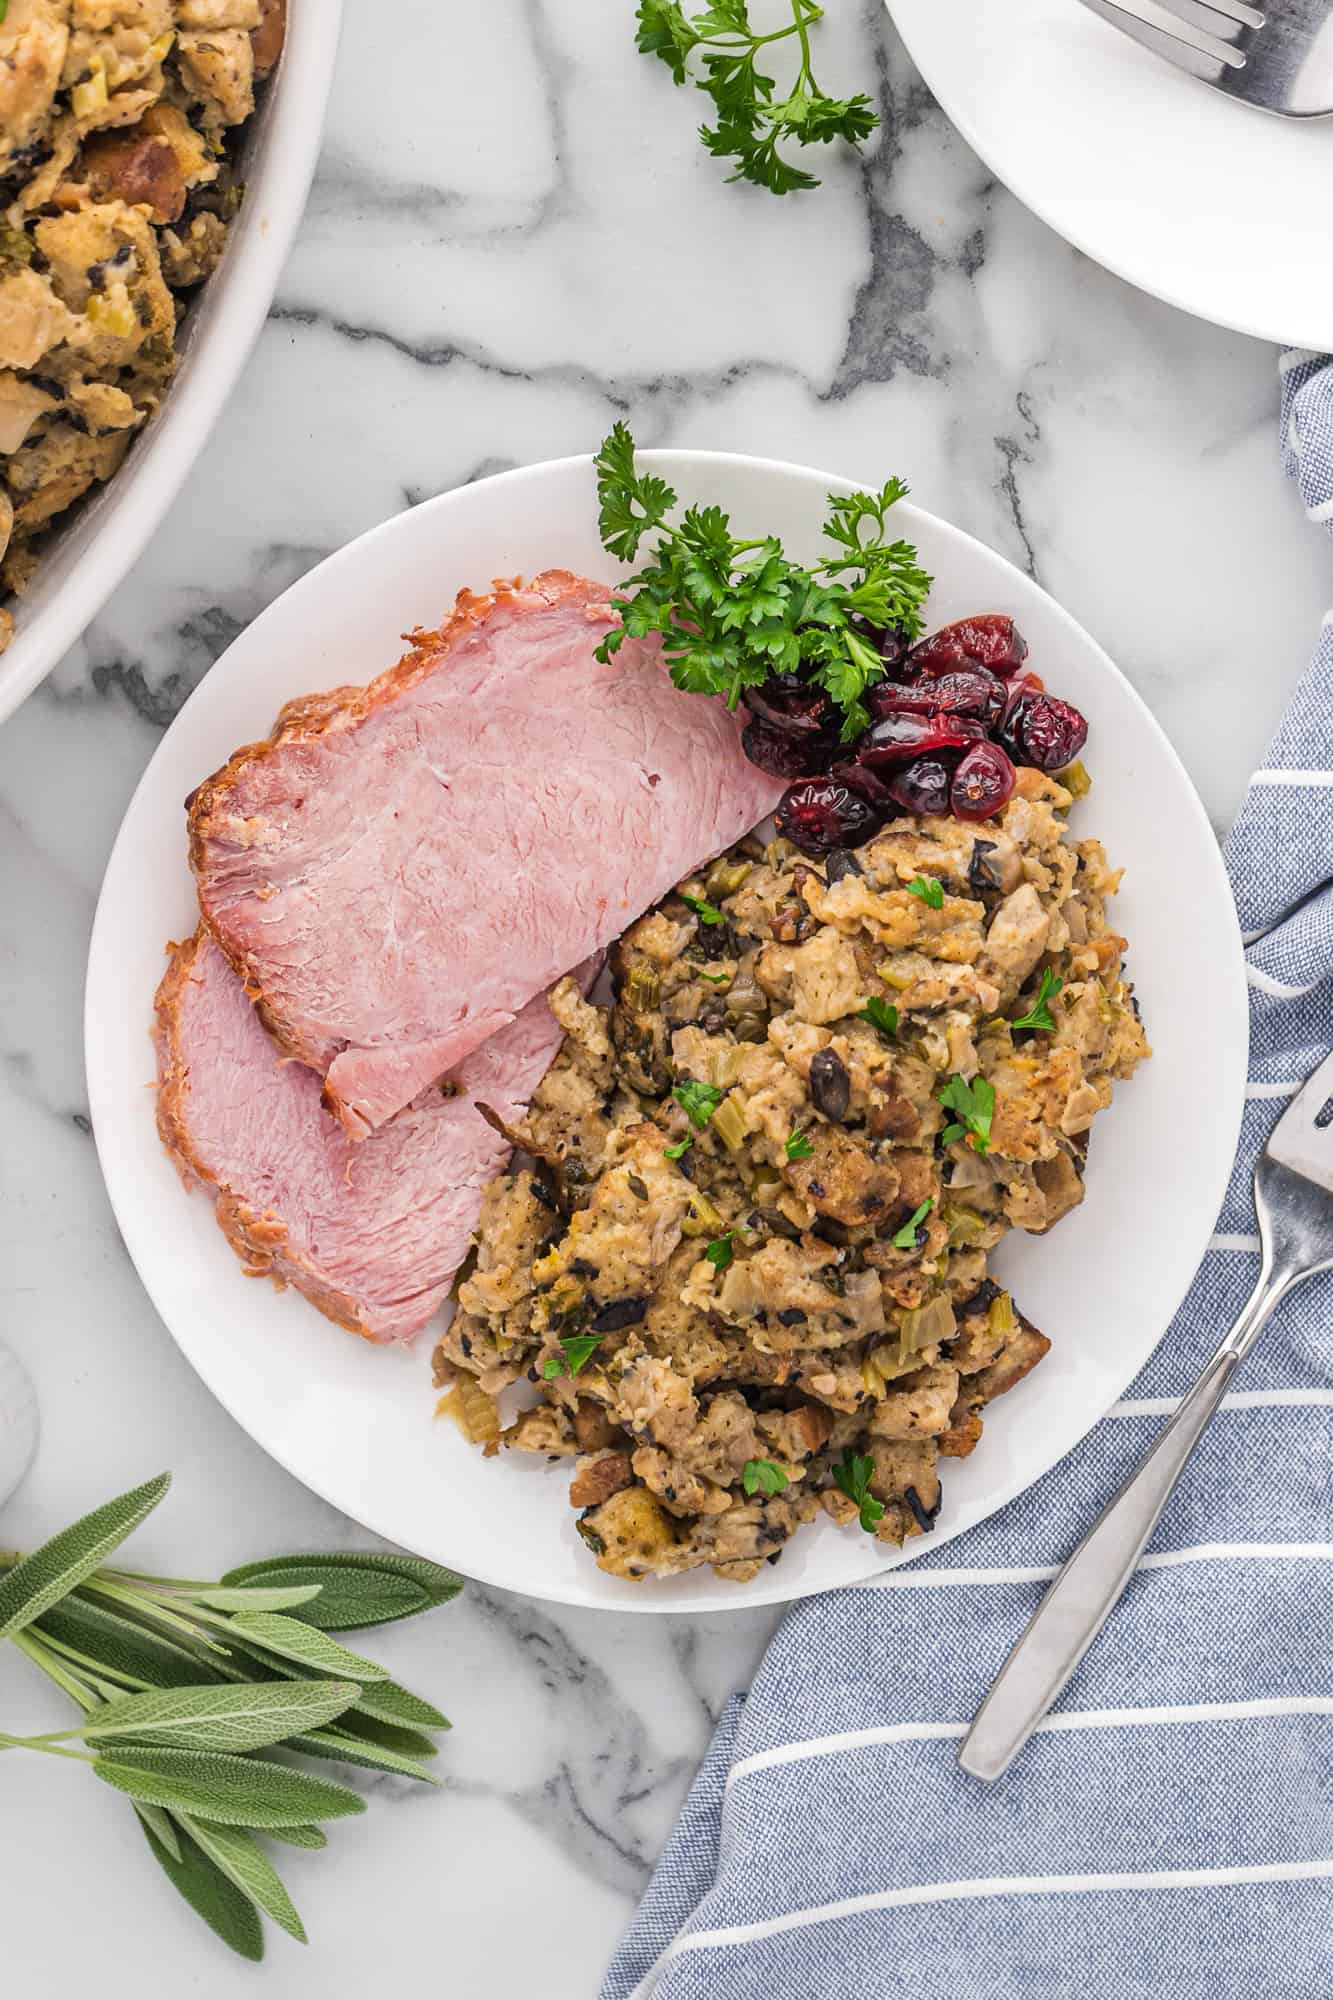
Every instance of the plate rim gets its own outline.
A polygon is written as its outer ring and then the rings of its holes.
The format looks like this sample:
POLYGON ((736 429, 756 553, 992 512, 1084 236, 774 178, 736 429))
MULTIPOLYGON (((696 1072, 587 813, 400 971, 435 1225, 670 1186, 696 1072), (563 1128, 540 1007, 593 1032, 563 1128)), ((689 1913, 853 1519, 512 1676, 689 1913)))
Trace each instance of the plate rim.
MULTIPOLYGON (((959 109, 955 97, 940 80, 938 66, 926 62, 910 29, 900 18, 901 0, 884 0, 885 9, 929 92, 963 140, 1013 197, 1076 251, 1129 286, 1201 322, 1278 346, 1323 351, 1333 344, 1333 326, 1280 332, 1273 322, 1211 307, 1206 310, 1170 289, 1169 279, 1149 279, 1121 256, 1109 256, 1094 244, 1078 223, 1056 215, 1054 199, 1002 167, 978 137, 971 117, 959 109)), ((1230 99, 1238 112, 1270 119, 1275 115, 1230 99)), ((1200 90, 1209 86, 1185 77, 1200 90)), ((1261 299, 1264 289, 1256 285, 1252 290, 1261 299)), ((1301 125, 1312 121, 1291 120, 1301 125)))
MULTIPOLYGON (((297 1481, 338 1512, 395 1546, 408 1547, 374 1506, 352 1511, 323 1478, 312 1479, 263 1434, 216 1382, 207 1360, 172 1325, 135 1253, 136 1226, 126 1218, 104 1156, 99 1111, 110 1108, 110 1082, 96 1055, 106 1016, 95 1003, 104 981, 102 962, 114 954, 105 895, 136 809, 175 726, 228 658, 229 646, 189 697, 153 752, 127 803, 103 872, 90 938, 84 997, 84 1052, 93 1134, 108 1201, 136 1274, 167 1333, 213 1397, 252 1441, 297 1481)), ((1133 684, 1088 631, 1051 593, 988 544, 926 509, 902 501, 896 511, 909 532, 922 519, 945 541, 976 548, 1039 592, 1059 622, 1096 655, 1101 668, 1120 684, 1178 775, 1182 803, 1206 835, 1210 869, 1230 913, 1228 965, 1217 969, 1218 1011, 1233 1015, 1226 1040, 1232 1052, 1227 1146, 1217 1151, 1218 1166, 1201 1161, 1213 1184, 1212 1213, 1220 1211, 1239 1139, 1248 1069, 1249 1016, 1244 951, 1220 845, 1190 774, 1158 719, 1133 684)), ((613 1601, 588 1597, 556 1578, 536 1592, 475 1561, 459 1573, 484 1586, 585 1611, 642 1616, 704 1616, 791 1603, 833 1589, 863 1587, 984 1523, 1047 1475, 1084 1441, 1159 1346, 1197 1274, 1197 1263, 1171 1307, 1148 1353, 1135 1359, 1106 1402, 1095 1408, 1057 1457, 1032 1476, 1014 1475, 978 1520, 960 1522, 926 1544, 892 1551, 870 1544, 865 1574, 786 1590, 774 1572, 772 1585, 740 1585, 705 1604, 634 1593, 613 1601)), ((330 553, 271 602, 311 587, 327 567, 389 535, 405 520, 444 512, 481 485, 521 483, 594 465, 591 453, 578 453, 507 469, 465 486, 453 487, 383 520, 330 553)), ((854 480, 799 463, 748 453, 672 447, 640 452, 644 465, 663 473, 720 463, 826 483, 830 490, 853 490, 854 480)), ((273 607, 267 606, 232 643, 239 644, 273 607)))

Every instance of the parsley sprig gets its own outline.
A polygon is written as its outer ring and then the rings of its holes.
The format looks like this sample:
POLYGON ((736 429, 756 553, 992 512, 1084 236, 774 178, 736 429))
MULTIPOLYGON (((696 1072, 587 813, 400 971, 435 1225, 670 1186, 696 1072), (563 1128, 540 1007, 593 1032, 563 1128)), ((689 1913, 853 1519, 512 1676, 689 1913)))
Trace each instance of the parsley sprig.
POLYGON ((898 1009, 877 996, 871 996, 857 1017, 872 1026, 886 1039, 896 1037, 899 1023, 898 1009))
POLYGON ((957 1120, 946 1126, 940 1136, 946 1145, 967 1135, 974 1151, 982 1155, 988 1151, 995 1100, 994 1086, 979 1075, 969 1084, 960 1074, 955 1073, 937 1093, 938 1100, 946 1109, 956 1112, 957 1120))
POLYGON ((844 711, 843 741, 861 734, 871 720, 862 697, 884 673, 883 662, 853 621, 895 630, 912 640, 923 629, 922 608, 931 584, 911 543, 887 540, 887 515, 908 489, 894 478, 878 492, 829 497, 824 533, 838 553, 810 569, 789 560, 778 538, 736 539, 728 516, 718 506, 688 507, 677 526, 667 524, 679 496, 663 479, 638 469, 633 436, 618 422, 596 456, 600 533, 608 551, 626 564, 635 561, 645 537, 657 533, 651 559, 612 599, 623 620, 597 647, 598 660, 611 659, 626 638, 660 634, 673 682, 684 691, 723 696, 734 710, 743 691, 779 672, 802 671, 844 711))
POLYGON ((893 1236, 892 1241, 894 1247, 904 1250, 916 1249, 917 1232, 934 1206, 934 1198, 928 1198, 920 1204, 908 1220, 893 1236))
POLYGON ((710 902, 683 893, 682 900, 694 913, 701 923, 707 926, 720 926, 726 921, 723 912, 710 902))
POLYGON ((577 1335, 561 1339, 562 1356, 548 1358, 543 1365, 543 1378, 552 1380, 567 1374, 574 1377, 582 1370, 601 1343, 601 1335, 577 1335))
POLYGON ((803 1131, 792 1131, 785 1142, 785 1153, 788 1161, 795 1162, 810 1157, 814 1149, 808 1137, 803 1131))
POLYGON ((754 32, 746 0, 717 0, 688 18, 678 0, 641 0, 637 10, 639 51, 665 61, 678 87, 692 82, 712 98, 718 122, 700 127, 700 138, 711 155, 737 163, 730 180, 745 180, 779 194, 814 189, 819 180, 778 150, 781 141, 804 147, 841 138, 857 146, 879 123, 870 98, 861 93, 841 100, 827 96, 814 81, 809 29, 823 17, 823 8, 811 0, 791 0, 792 23, 765 35, 754 32), (801 55, 799 74, 785 96, 778 96, 776 80, 757 68, 761 51, 795 37, 801 55), (691 74, 687 64, 695 55, 704 74, 691 74))
POLYGON ((917 897, 928 907, 934 910, 942 910, 944 897, 943 886, 938 878, 918 875, 908 886, 908 892, 917 897))
POLYGON ((700 1131, 705 1130, 725 1093, 716 1086, 690 1078, 685 1078, 673 1088, 672 1095, 685 1111, 693 1127, 700 1131))
POLYGON ((783 1492, 789 1483, 787 1473, 774 1461, 762 1457, 745 1461, 742 1472, 742 1482, 745 1493, 752 1496, 758 1491, 767 1496, 775 1496, 783 1492))
POLYGON ((1028 1012, 1014 1020, 1011 1025, 1014 1031, 1053 1031, 1056 1025, 1049 1006, 1049 1000, 1062 990, 1063 981, 1054 974, 1050 967, 1043 968, 1035 1002, 1028 1012))
POLYGON ((884 1504, 870 1492, 870 1483, 874 1470, 874 1462, 871 1456, 858 1456, 848 1448, 842 1461, 832 1469, 835 1482, 845 1495, 858 1506, 860 1526, 865 1532, 873 1534, 885 1511, 884 1504))

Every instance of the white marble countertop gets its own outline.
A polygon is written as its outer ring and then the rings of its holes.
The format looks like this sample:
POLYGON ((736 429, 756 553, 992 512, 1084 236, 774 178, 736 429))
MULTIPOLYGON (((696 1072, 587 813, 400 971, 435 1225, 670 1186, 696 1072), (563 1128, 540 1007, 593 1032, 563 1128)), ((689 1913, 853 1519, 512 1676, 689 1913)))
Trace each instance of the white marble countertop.
MULTIPOLYGON (((692 138, 700 109, 633 52, 628 0, 494 0, 468 11, 389 0, 350 10, 321 172, 278 302, 247 375, 158 541, 84 641, 0 734, 0 1325, 38 1382, 44 1433, 34 1472, 0 1519, 5 1544, 31 1542, 116 1490, 169 1466, 177 1486, 139 1543, 147 1567, 211 1569, 280 1547, 349 1545, 366 1539, 267 1460, 214 1404, 158 1323, 113 1229, 89 1133, 79 1031, 84 957, 99 880, 123 807, 164 726, 234 633, 317 557, 417 499, 502 467, 591 448, 621 413, 644 441, 754 450, 874 481, 901 471, 918 498, 1029 568, 1106 645, 1163 720, 1222 830, 1332 596, 1328 542, 1308 527, 1278 465, 1276 354, 1143 298, 1083 260, 1018 207, 954 134, 912 73, 876 0, 850 0, 823 31, 829 75, 879 91, 888 134, 868 163, 828 155, 820 193, 786 200, 728 185, 692 138)), ((158 1878, 120 1801, 71 1768, 7 1757, 0 1806, 0 1905, 7 1984, 46 1992, 139 1979, 204 2000, 243 1989, 338 2000, 439 1974, 441 1992, 586 2000, 646 1878, 724 1695, 747 1682, 774 1618, 761 1612, 702 1622, 573 1614, 476 1588, 451 1609, 381 1636, 380 1654, 455 1717, 437 1796, 377 1786, 370 1815, 284 1865, 314 1939, 308 1957, 275 1934, 262 1974, 227 1958, 158 1878)), ((0 1719, 10 1728, 62 1712, 11 1648, 0 1656, 0 1719)))

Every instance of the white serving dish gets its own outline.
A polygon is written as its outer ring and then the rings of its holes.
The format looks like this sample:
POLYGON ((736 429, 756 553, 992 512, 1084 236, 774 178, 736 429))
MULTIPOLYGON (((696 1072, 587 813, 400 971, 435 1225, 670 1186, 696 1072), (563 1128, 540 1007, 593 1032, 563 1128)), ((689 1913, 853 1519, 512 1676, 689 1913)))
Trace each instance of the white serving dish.
POLYGON ((219 268, 202 291, 184 325, 181 365, 159 412, 136 441, 115 478, 89 498, 48 546, 33 587, 13 602, 16 636, 0 658, 0 723, 43 680, 82 633, 139 558, 175 498, 248 360, 271 303, 281 271, 302 214, 316 162, 338 43, 343 0, 289 0, 288 32, 283 54, 246 135, 242 155, 246 194, 219 268))

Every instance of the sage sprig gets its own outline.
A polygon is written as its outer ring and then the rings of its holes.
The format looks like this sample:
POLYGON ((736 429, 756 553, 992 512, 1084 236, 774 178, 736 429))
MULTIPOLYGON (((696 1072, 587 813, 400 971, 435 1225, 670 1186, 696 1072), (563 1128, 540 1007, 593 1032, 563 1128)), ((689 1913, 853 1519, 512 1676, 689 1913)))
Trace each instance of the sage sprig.
POLYGON ((80 1719, 68 1728, 25 1737, 0 1733, 0 1751, 18 1749, 85 1762, 96 1778, 129 1798, 155 1859, 184 1899, 235 1953, 257 1961, 265 1951, 261 1912, 303 1943, 305 1928, 261 1839, 309 1850, 327 1846, 323 1823, 366 1810, 359 1792, 275 1758, 275 1752, 395 1774, 431 1785, 440 1782, 426 1766, 438 1752, 432 1733, 450 1727, 437 1707, 394 1682, 384 1668, 328 1635, 389 1623, 449 1602, 463 1586, 453 1573, 416 1557, 368 1552, 280 1556, 232 1570, 219 1581, 164 1578, 104 1566, 109 1557, 161 1500, 171 1481, 165 1474, 99 1507, 27 1557, 0 1553, 0 1641, 7 1638, 75 1703, 80 1719))

